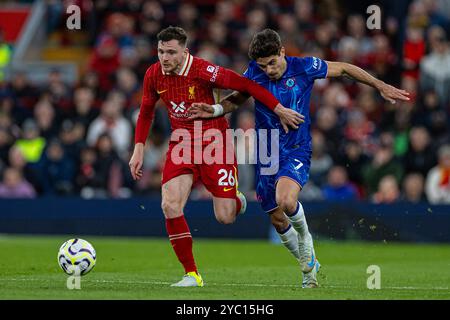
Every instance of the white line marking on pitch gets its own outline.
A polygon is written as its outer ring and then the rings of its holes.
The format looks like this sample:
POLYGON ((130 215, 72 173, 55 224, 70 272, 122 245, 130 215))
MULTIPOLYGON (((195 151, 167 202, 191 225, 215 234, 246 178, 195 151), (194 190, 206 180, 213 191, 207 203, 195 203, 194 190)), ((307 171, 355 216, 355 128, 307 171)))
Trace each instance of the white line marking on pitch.
MULTIPOLYGON (((265 284, 233 283, 212 283, 206 282, 206 285, 219 286, 230 286, 253 287, 279 287, 300 288, 300 285, 286 284, 265 284)), ((156 281, 140 281, 118 280, 89 280, 87 279, 82 282, 99 283, 114 283, 137 284, 169 285, 173 283, 170 282, 156 281)), ((413 287, 409 286, 401 287, 395 286, 393 287, 382 287, 382 289, 403 290, 443 290, 450 291, 450 288, 446 287, 413 287)), ((0 281, 48 281, 47 279, 25 278, 0 278, 0 281)), ((365 289, 364 287, 348 286, 344 286, 324 285, 320 288, 325 289, 329 288, 334 289, 365 289)))

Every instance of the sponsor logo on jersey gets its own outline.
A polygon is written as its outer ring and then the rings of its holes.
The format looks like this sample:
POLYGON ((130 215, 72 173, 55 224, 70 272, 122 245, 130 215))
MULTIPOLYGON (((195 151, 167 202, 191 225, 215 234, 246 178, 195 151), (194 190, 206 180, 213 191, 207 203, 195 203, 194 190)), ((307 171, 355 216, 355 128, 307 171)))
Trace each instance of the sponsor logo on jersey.
POLYGON ((315 57, 313 57, 313 63, 312 67, 317 70, 319 69, 320 65, 319 59, 315 57))
POLYGON ((171 100, 172 110, 176 113, 184 113, 186 111, 186 107, 184 106, 185 102, 184 101, 179 104, 177 104, 172 101, 171 100))
POLYGON ((211 73, 213 73, 215 68, 214 66, 210 65, 207 67, 207 71, 211 73))

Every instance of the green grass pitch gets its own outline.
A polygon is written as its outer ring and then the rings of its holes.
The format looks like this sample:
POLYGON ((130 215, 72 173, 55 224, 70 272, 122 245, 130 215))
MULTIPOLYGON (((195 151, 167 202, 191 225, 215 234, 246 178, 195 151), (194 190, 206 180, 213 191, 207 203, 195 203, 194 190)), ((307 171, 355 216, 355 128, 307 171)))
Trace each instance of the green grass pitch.
POLYGON ((92 272, 81 278, 81 290, 67 290, 66 285, 67 277, 58 266, 56 255, 60 246, 69 236, 12 236, 2 235, 0 239, 0 299, 208 299, 266 299, 270 300, 307 299, 450 299, 450 245, 401 244, 393 243, 331 242, 316 241, 316 252, 323 267, 319 278, 320 289, 301 289, 299 267, 284 247, 264 241, 194 239, 194 249, 196 260, 205 282, 204 288, 171 288, 170 284, 179 280, 184 272, 174 254, 168 240, 164 239, 82 237, 93 244, 97 252, 97 263, 92 272), (367 290, 368 265, 378 265, 381 270, 381 290, 367 290))

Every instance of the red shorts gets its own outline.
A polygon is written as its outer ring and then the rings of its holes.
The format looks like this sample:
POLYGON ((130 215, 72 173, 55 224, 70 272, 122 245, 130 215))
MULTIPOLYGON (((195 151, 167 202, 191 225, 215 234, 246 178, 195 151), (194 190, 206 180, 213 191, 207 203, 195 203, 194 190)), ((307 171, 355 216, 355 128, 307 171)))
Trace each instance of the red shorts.
POLYGON ((222 163, 216 163, 208 164, 203 162, 200 164, 195 164, 194 161, 186 161, 182 163, 179 163, 179 159, 175 164, 172 158, 173 145, 170 145, 166 155, 166 159, 162 175, 162 185, 174 178, 184 174, 193 174, 194 180, 194 185, 197 181, 201 181, 213 196, 221 198, 236 198, 238 183, 238 173, 236 157, 233 152, 232 163, 227 163, 226 161, 222 161, 222 163))

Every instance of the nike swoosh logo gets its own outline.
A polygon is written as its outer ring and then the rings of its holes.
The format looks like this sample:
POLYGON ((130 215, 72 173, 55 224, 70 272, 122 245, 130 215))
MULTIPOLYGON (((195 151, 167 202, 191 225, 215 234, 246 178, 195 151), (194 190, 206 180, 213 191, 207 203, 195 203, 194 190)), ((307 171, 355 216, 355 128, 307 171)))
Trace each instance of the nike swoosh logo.
POLYGON ((157 94, 159 95, 169 90, 167 88, 166 90, 158 91, 157 89, 157 94))
POLYGON ((311 260, 307 265, 309 266, 307 267, 313 268, 311 267, 315 266, 315 256, 313 253, 311 260))
POLYGON ((226 186, 223 190, 226 192, 234 189, 232 188, 226 188, 226 186))

